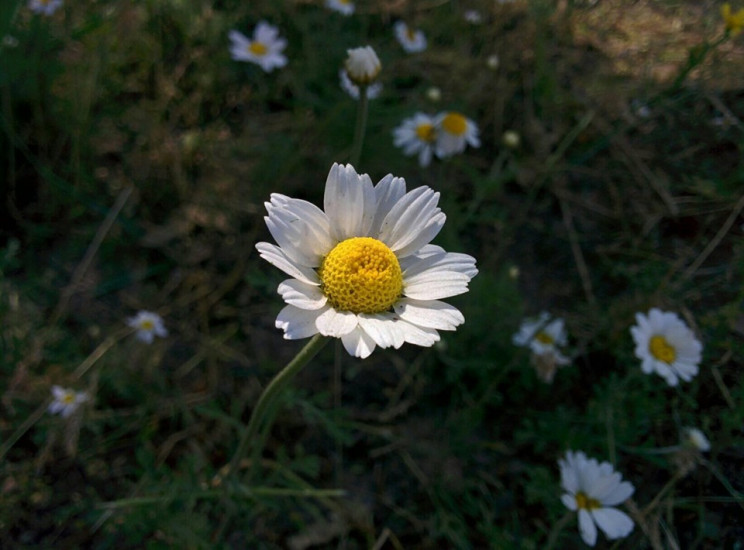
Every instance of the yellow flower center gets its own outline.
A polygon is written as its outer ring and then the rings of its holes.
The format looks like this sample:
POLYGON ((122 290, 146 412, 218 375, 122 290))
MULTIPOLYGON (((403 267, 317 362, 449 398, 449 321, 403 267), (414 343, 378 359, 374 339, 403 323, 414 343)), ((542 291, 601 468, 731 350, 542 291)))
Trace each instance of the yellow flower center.
POLYGON ((416 127, 416 134, 419 139, 426 142, 430 143, 436 141, 436 131, 432 124, 424 123, 420 124, 416 127))
POLYGON ((351 4, 351 0, 338 0, 339 2, 339 4, 346 5, 347 5, 351 4))
POLYGON ((318 271, 321 282, 321 287, 331 306, 340 311, 349 311, 355 313, 378 313, 388 310, 400 297, 403 287, 402 273, 397 257, 385 244, 378 240, 368 237, 355 237, 343 241, 336 245, 324 259, 318 271))
POLYGON ((448 113, 442 121, 442 126, 444 130, 453 135, 460 136, 465 134, 467 127, 467 122, 464 116, 457 113, 448 113))
POLYGON ((67 392, 69 393, 65 393, 61 400, 63 404, 69 405, 75 403, 75 394, 71 392, 67 392))
POLYGON ((154 326, 154 322, 148 319, 147 319, 140 322, 139 327, 140 330, 147 330, 145 331, 153 330, 154 326))
POLYGON ((584 492, 578 492, 575 496, 576 501, 578 509, 584 509, 589 511, 600 508, 601 506, 600 502, 595 499, 588 497, 584 492))
POLYGON ((550 345, 554 343, 555 341, 553 337, 552 337, 544 331, 540 331, 535 335, 534 339, 541 343, 546 345, 550 345))
POLYGON ((406 30, 406 35, 409 41, 414 41, 416 38, 416 33, 415 29, 408 27, 406 30))
POLYGON ((250 52, 256 55, 261 56, 265 55, 268 51, 266 45, 260 42, 255 41, 251 42, 248 48, 250 52))
POLYGON ((676 351, 674 347, 668 343, 668 342, 663 336, 655 335, 649 340, 649 351, 655 359, 670 364, 676 359, 676 351))

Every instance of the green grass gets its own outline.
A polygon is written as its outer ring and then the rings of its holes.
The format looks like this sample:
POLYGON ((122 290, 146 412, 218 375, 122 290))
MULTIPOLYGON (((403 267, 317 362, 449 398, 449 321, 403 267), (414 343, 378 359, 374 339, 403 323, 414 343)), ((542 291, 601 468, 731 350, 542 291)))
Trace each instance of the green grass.
POLYGON ((744 386, 739 375, 744 364, 744 167, 742 159, 744 98, 730 80, 741 73, 741 38, 727 39, 705 55, 676 88, 673 79, 686 70, 687 48, 714 42, 724 33, 716 5, 699 21, 669 1, 643 4, 664 20, 679 16, 691 43, 663 57, 684 60, 662 81, 620 71, 614 63, 634 42, 602 49, 584 39, 586 28, 615 20, 621 3, 483 2, 362 2, 350 19, 328 11, 318 2, 198 2, 151 0, 139 3, 68 1, 52 18, 33 15, 22 1, 0 5, 0 34, 16 38, 0 47, 0 403, 0 545, 4 548, 580 548, 575 516, 565 516, 557 461, 569 448, 609 462, 637 489, 628 508, 637 525, 630 536, 615 543, 599 535, 599 548, 734 548, 744 537, 744 386), (272 239, 265 227, 263 203, 273 191, 320 204, 331 163, 349 161, 357 106, 338 87, 338 71, 348 48, 371 44, 382 60, 383 95, 371 102, 365 145, 358 168, 376 181, 388 173, 437 189, 448 220, 435 244, 476 257, 480 271, 469 293, 449 300, 463 312, 467 322, 432 348, 377 349, 366 361, 352 358, 333 342, 307 365, 276 407, 261 461, 245 459, 225 490, 224 474, 262 390, 304 344, 284 340, 274 321, 283 304, 275 289, 284 276, 257 256, 254 243, 272 239), (699 376, 675 388, 641 372, 628 328, 652 306, 681 314, 705 345, 699 376), (457 108, 480 127, 482 146, 423 169, 393 146, 392 129, 416 111, 435 112, 457 108), (571 365, 559 370, 551 386, 537 380, 528 352, 510 342, 524 317, 546 310, 567 321, 571 365), (227 32, 234 27, 249 35, 260 18, 280 27, 290 64, 269 74, 229 58, 227 32), (72 422, 45 413, 52 384, 90 392, 92 400, 72 422), (679 454, 656 452, 678 444, 684 426, 697 426, 711 439, 712 449, 680 475, 679 454), (142 308, 161 313, 171 335, 148 346, 134 339, 124 321, 142 308), (392 22, 401 16, 426 31, 427 51, 407 56, 392 37, 392 22), (519 148, 505 149, 500 136, 510 128, 522 135, 519 148), (477 6, 486 21, 472 26, 461 15, 477 6), (432 85, 442 90, 439 103, 426 96, 432 85), (495 71, 485 61, 496 52, 501 64, 495 71))

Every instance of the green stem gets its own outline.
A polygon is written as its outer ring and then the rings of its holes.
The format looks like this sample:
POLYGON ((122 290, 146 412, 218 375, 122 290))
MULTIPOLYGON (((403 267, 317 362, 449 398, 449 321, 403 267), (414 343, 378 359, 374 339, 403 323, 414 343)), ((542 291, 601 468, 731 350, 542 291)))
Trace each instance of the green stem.
POLYGON ((360 160, 366 129, 368 110, 368 85, 359 85, 359 97, 356 121, 353 146, 350 162, 351 165, 358 168, 358 164, 360 160))
MULTIPOLYGON (((320 350, 330 340, 317 333, 304 347, 272 380, 261 395, 253 411, 248 425, 231 460, 224 480, 226 484, 238 469, 241 460, 245 454, 249 445, 255 440, 258 433, 260 424, 266 413, 271 407, 291 380, 320 350)), ((258 457, 262 450, 263 444, 253 450, 258 457)))

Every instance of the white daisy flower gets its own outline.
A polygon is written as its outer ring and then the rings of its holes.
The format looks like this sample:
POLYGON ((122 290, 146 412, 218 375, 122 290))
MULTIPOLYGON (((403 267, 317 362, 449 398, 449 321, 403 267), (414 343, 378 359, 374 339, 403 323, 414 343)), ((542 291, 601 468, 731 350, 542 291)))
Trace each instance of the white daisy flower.
POLYGON ((333 164, 327 179, 324 198, 324 211, 309 202, 274 193, 266 204, 268 215, 265 219, 269 230, 279 246, 264 242, 255 245, 262 257, 292 277, 279 285, 278 291, 287 304, 278 315, 275 327, 283 329, 285 339, 302 339, 318 334, 340 338, 346 350, 353 356, 365 358, 378 346, 399 348, 405 342, 427 347, 440 340, 438 330, 453 330, 465 320, 460 310, 439 300, 467 292, 469 282, 477 273, 474 257, 449 252, 429 243, 442 228, 446 217, 437 206, 439 194, 427 187, 420 187, 406 193, 405 179, 388 175, 374 185, 367 174, 359 175, 351 165, 333 164))
MULTIPOLYGON (((351 81, 345 69, 341 69, 339 72, 340 84, 342 89, 351 97, 356 100, 358 100, 360 96, 360 88, 351 81)), ((367 99, 375 99, 381 94, 383 87, 379 81, 367 86, 367 99)))
POLYGON ((443 158, 463 152, 467 144, 473 147, 480 147, 480 142, 478 135, 478 129, 473 121, 456 112, 444 112, 436 116, 435 121, 438 131, 437 141, 435 145, 435 153, 439 158, 443 158))
POLYGON ((350 0, 326 0, 326 7, 332 10, 340 13, 346 16, 352 15, 355 10, 355 4, 350 0))
POLYGON ((702 431, 696 428, 690 427, 683 428, 683 443, 701 452, 708 452, 711 447, 709 441, 702 431))
POLYGON ((483 23, 483 18, 480 12, 474 9, 470 9, 465 11, 463 15, 464 19, 469 23, 476 25, 483 23))
POLYGON ((352 82, 357 85, 369 85, 377 79, 381 69, 381 63, 377 55, 371 46, 366 46, 347 50, 348 55, 344 65, 347 75, 352 82))
POLYGON ((567 334, 563 319, 559 318, 552 319, 548 312, 542 311, 537 318, 528 318, 523 321, 518 332, 513 335, 512 340, 515 345, 522 347, 529 347, 532 352, 538 355, 542 355, 552 353, 559 353, 558 346, 564 346, 567 341, 567 334))
POLYGON ((231 42, 230 52, 233 60, 251 62, 257 64, 266 72, 270 72, 275 68, 279 68, 287 65, 287 58, 281 53, 287 45, 287 40, 278 37, 279 32, 277 28, 261 20, 255 29, 251 40, 238 31, 232 29, 228 35, 231 42))
POLYGON ((434 118, 428 115, 419 112, 412 117, 405 119, 393 132, 395 146, 402 148, 405 155, 410 156, 417 154, 420 166, 425 167, 429 165, 431 161, 437 134, 434 118))
POLYGON ((598 463, 595 459, 588 459, 584 453, 568 451, 564 459, 559 460, 562 487, 566 491, 560 499, 569 510, 578 512, 580 534, 586 544, 593 547, 597 538, 597 525, 603 531, 609 540, 626 537, 633 529, 634 523, 628 515, 614 507, 628 499, 635 492, 632 483, 622 481, 622 475, 614 471, 612 465, 607 462, 598 463))
POLYGON ((640 313, 635 314, 637 324, 629 329, 636 344, 635 355, 642 361, 641 366, 644 373, 649 374, 654 371, 665 379, 670 386, 676 386, 680 378, 685 381, 690 381, 698 372, 698 368, 702 355, 702 345, 685 323, 674 313, 664 312, 656 308, 652 308, 647 316, 640 313))
POLYGON ((136 329, 136 338, 150 345, 156 336, 163 338, 168 337, 168 332, 164 325, 162 318, 158 314, 144 310, 138 312, 136 316, 131 318, 127 319, 127 325, 132 328, 136 329))
POLYGON ((60 414, 63 418, 67 418, 75 412, 82 403, 88 401, 89 397, 86 392, 76 392, 70 389, 66 389, 56 385, 51 388, 53 399, 48 408, 49 413, 54 414, 60 414))
POLYGON ((63 0, 30 0, 28 6, 29 9, 33 12, 48 16, 52 15, 55 11, 61 7, 63 3, 63 0))
POLYGON ((396 38, 403 48, 406 53, 416 53, 424 51, 427 46, 427 41, 424 33, 420 30, 414 29, 410 27, 403 21, 397 21, 394 25, 394 33, 396 38))

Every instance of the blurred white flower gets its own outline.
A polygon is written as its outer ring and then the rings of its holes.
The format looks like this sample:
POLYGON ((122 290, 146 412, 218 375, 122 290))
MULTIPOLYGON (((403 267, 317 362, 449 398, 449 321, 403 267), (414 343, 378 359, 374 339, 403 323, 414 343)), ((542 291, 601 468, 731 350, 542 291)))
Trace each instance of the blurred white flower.
POLYGON ((524 319, 518 332, 513 335, 512 340, 515 345, 529 348, 532 353, 531 360, 539 378, 546 383, 552 383, 556 372, 558 368, 570 364, 570 360, 560 352, 559 346, 566 345, 567 335, 563 319, 559 318, 552 319, 548 312, 541 312, 537 318, 524 319))
POLYGON ((628 499, 634 492, 633 485, 622 480, 621 474, 615 472, 611 464, 607 462, 598 463, 595 459, 588 459, 584 453, 568 451, 564 459, 559 459, 562 486, 565 492, 560 499, 569 510, 578 512, 580 534, 586 544, 593 547, 597 538, 597 525, 610 540, 625 537, 633 530, 634 523, 628 515, 614 507, 628 499))
POLYGON ((647 374, 655 372, 664 378, 670 386, 676 386, 680 378, 685 381, 690 381, 698 372, 698 366, 702 357, 702 345, 695 335, 675 313, 664 312, 656 308, 652 308, 647 316, 641 313, 636 314, 636 325, 631 327, 630 331, 636 345, 635 354, 642 361, 641 366, 643 372, 647 374))
POLYGON ((407 53, 417 53, 425 50, 427 46, 427 41, 424 33, 420 30, 414 29, 410 27, 403 21, 397 21, 394 25, 394 33, 398 41, 407 53))
POLYGON ((519 133, 513 130, 508 130, 503 133, 502 137, 502 141, 503 145, 510 149, 514 149, 518 148, 521 142, 521 137, 519 133))
POLYGON ((442 95, 440 88, 436 87, 437 86, 432 86, 427 89, 426 93, 427 99, 433 102, 440 102, 442 95))
POLYGON ((347 75, 352 82, 357 85, 368 85, 374 82, 377 78, 381 69, 381 63, 377 55, 371 46, 364 46, 347 50, 348 55, 345 61, 344 65, 347 75))
POLYGON ((266 204, 268 215, 265 219, 269 230, 279 246, 264 242, 255 245, 261 257, 291 276, 279 285, 278 291, 287 304, 278 315, 275 325, 283 330, 285 339, 302 339, 318 334, 339 338, 350 355, 363 358, 369 356, 376 346, 400 348, 405 342, 428 348, 440 340, 438 330, 453 330, 465 321, 462 312, 440 300, 468 292, 468 283, 477 273, 474 257, 463 254, 445 252, 441 247, 429 244, 444 225, 445 216, 437 206, 439 194, 425 186, 406 192, 405 179, 387 175, 375 186, 366 174, 358 174, 353 166, 333 164, 327 179, 323 210, 308 202, 274 193, 266 204))
POLYGON ((710 442, 700 429, 690 427, 683 428, 683 443, 688 446, 692 447, 701 452, 708 452, 710 449, 710 442))
POLYGON ((136 329, 136 338, 150 345, 156 336, 163 338, 167 337, 168 332, 164 325, 162 318, 158 314, 144 310, 138 312, 136 316, 127 319, 127 325, 132 328, 136 329))
POLYGON ((17 47, 19 43, 17 39, 13 36, 9 34, 8 34, 3 37, 2 41, 2 45, 5 47, 9 48, 13 48, 17 47))
MULTIPOLYGON (((341 69, 339 72, 340 84, 342 89, 350 96, 354 99, 358 100, 360 96, 360 88, 350 80, 345 69, 341 69)), ((376 99, 381 93, 383 88, 382 83, 377 82, 367 86, 367 99, 376 99)))
POLYGON ((473 121, 456 112, 451 111, 438 114, 435 119, 435 125, 438 131, 435 147, 435 153, 439 158, 443 158, 457 154, 462 153, 468 144, 472 147, 480 147, 480 141, 478 136, 479 130, 473 121))
POLYGON ((465 21, 475 25, 482 23, 483 19, 481 14, 479 11, 472 9, 464 11, 464 17, 465 21))
POLYGON ((54 414, 60 414, 63 418, 67 418, 75 412, 82 403, 88 401, 89 397, 86 392, 76 392, 70 389, 66 389, 54 384, 51 389, 53 400, 48 409, 49 413, 54 414))
POLYGON ((486 63, 488 68, 492 70, 495 70, 499 68, 500 64, 500 59, 498 55, 496 54, 492 54, 487 58, 486 63))
POLYGON ((350 0, 326 0, 326 7, 332 10, 340 13, 346 16, 352 15, 355 10, 355 4, 350 0))
POLYGON ((56 10, 62 6, 63 0, 30 0, 28 6, 31 11, 48 16, 53 14, 56 10))
POLYGON ((420 166, 425 167, 429 165, 432 159, 433 149, 437 136, 437 131, 435 125, 434 118, 428 115, 419 112, 412 117, 405 119, 400 126, 396 127, 393 132, 394 138, 394 145, 403 149, 403 153, 408 156, 417 155, 420 166))
POLYGON ((238 31, 232 29, 228 35, 231 42, 230 52, 233 59, 237 61, 245 61, 257 64, 266 72, 270 72, 275 68, 279 68, 287 65, 287 58, 281 53, 287 45, 287 41, 279 37, 277 28, 261 20, 255 29, 251 40, 238 31))

